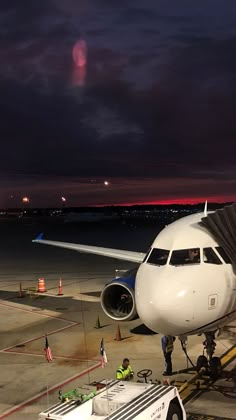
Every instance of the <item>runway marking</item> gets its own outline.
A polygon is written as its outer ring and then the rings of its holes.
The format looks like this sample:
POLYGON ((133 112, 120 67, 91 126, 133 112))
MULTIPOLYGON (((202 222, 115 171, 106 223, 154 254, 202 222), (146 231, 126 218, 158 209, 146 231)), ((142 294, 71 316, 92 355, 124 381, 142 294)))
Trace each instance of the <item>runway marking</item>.
POLYGON ((0 303, 1 306, 10 307, 8 308, 14 309, 25 312, 31 313, 50 318, 61 320, 71 323, 78 324, 76 321, 69 320, 63 317, 59 317, 52 315, 46 314, 41 312, 41 309, 37 308, 31 309, 23 308, 13 305, 11 305, 1 302, 0 303))
MULTIPOLYGON (((82 283, 90 282, 91 281, 98 280, 97 276, 88 277, 82 276, 82 277, 78 279, 77 277, 73 282, 69 280, 73 280, 71 278, 69 279, 65 277, 61 280, 63 280, 63 288, 65 287, 82 283), (68 284, 66 281, 70 281, 68 284)), ((23 277, 22 281, 19 277, 19 281, 13 283, 12 281, 10 285, 13 286, 19 285, 19 283, 22 283, 22 288, 24 283, 24 285, 29 284, 36 283, 35 279, 30 280, 25 280, 25 276, 24 274, 20 274, 18 275, 23 277)), ((9 280, 7 284, 6 281, 7 282, 6 278, 10 279, 14 277, 15 279, 15 275, 6 275, 2 274, 1 276, 0 274, 0 286, 3 287, 9 287, 9 280), (6 283, 5 285, 1 283, 6 283), (1 279, 1 277, 3 278, 5 279, 1 279)), ((53 278, 49 280, 50 283, 54 282, 57 283, 55 286, 52 286, 47 289, 49 290, 58 289, 58 283, 58 278, 53 278)), ((110 279, 110 275, 105 272, 100 274, 100 280, 103 279, 108 280, 110 279)), ((66 274, 77 276, 75 272, 69 273, 66 272, 66 274)), ((37 276, 40 277, 42 273, 38 273, 37 276)), ((24 287, 23 290, 27 291, 27 287, 24 287)), ((13 290, 10 292, 16 292, 17 294, 17 291, 13 290)), ((35 289, 38 288, 36 284, 35 289)), ((63 271, 61 274, 63 275, 63 271)))
MULTIPOLYGON (((4 281, 0 280, 0 285, 1 289, 3 287, 9 287, 9 279, 8 282, 4 279, 4 281), (4 284, 5 283, 7 284, 4 284)), ((16 282, 13 283, 12 281, 10 285, 12 286, 19 285, 20 281, 16 282)))
POLYGON ((66 380, 55 385, 47 390, 37 394, 35 396, 28 399, 20 404, 19 404, 4 412, 0 417, 1 420, 19 411, 25 407, 39 400, 43 397, 57 390, 66 385, 74 380, 86 375, 87 374, 95 370, 100 367, 101 367, 101 362, 100 362, 83 371, 78 374, 71 377, 66 380))
MULTIPOLYGON (((4 349, 1 349, 0 352, 9 352, 17 346, 19 346, 33 342, 43 338, 45 338, 45 334, 38 336, 31 339, 27 340, 24 341, 11 346, 4 349)), ((68 325, 52 331, 48 333, 47 332, 47 336, 53 335, 54 334, 58 332, 60 332, 64 330, 72 327, 76 325, 81 325, 78 323, 73 323, 72 325, 68 325)))
POLYGON ((236 345, 235 345, 226 352, 222 355, 221 359, 222 367, 226 367, 229 363, 231 363, 234 358, 236 358, 236 345))
MULTIPOLYGON (((101 362, 96 360, 86 359, 82 359, 66 356, 58 355, 60 356, 53 356, 53 359, 61 359, 74 361, 78 361, 86 363, 96 362, 96 364, 74 376, 66 380, 55 385, 46 391, 40 393, 18 405, 17 405, 0 415, 0 419, 3 419, 20 410, 30 404, 40 399, 49 393, 51 393, 74 380, 79 378, 100 367, 101 367, 101 362)), ((55 334, 64 330, 80 324, 82 323, 70 320, 63 317, 60 317, 43 313, 39 310, 36 310, 24 308, 0 302, 0 305, 32 314, 32 313, 41 316, 65 322, 70 324, 47 333, 48 336, 55 334)), ((24 345, 38 340, 44 338, 45 334, 21 342, 9 347, 0 350, 0 353, 16 354, 21 355, 25 355, 45 358, 45 354, 29 352, 19 351, 13 350, 18 346, 24 345)))
MULTIPOLYGON (((29 352, 25 351, 19 352, 21 351, 7 350, 0 350, 0 352, 7 352, 11 354, 22 355, 27 355, 32 356, 41 357, 45 358, 45 354, 41 353, 29 352)), ((94 362, 99 360, 93 359, 85 359, 73 357, 61 355, 57 356, 53 355, 53 359, 62 359, 74 361, 87 362, 94 362)))
POLYGON ((187 419, 190 420, 232 420, 232 418, 221 417, 217 416, 206 415, 198 414, 193 414, 189 413, 188 415, 187 413, 187 419))
MULTIPOLYGON (((70 324, 47 333, 47 336, 49 336, 57 333, 77 325, 80 325, 81 323, 75 321, 67 320, 67 319, 51 315, 44 314, 34 311, 23 308, 20 308, 0 302, 0 305, 6 306, 12 308, 31 313, 37 313, 35 314, 45 316, 54 319, 69 323, 70 324)), ((9 353, 21 355, 27 355, 39 357, 40 356, 45 357, 45 355, 43 354, 36 353, 30 352, 26 352, 22 351, 22 352, 14 350, 17 346, 19 346, 31 343, 40 339, 45 338, 45 334, 38 336, 31 339, 25 340, 23 341, 3 349, 0 349, 0 353, 9 353)), ((81 360, 83 359, 73 358, 69 357, 71 356, 55 356, 52 358, 56 359, 81 360)), ((83 361, 91 361, 87 359, 86 359, 83 361)))

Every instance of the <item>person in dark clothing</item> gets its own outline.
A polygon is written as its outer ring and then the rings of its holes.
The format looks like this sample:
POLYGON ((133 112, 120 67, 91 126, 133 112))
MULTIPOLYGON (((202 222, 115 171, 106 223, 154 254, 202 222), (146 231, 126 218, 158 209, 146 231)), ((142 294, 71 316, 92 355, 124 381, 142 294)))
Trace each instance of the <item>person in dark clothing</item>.
POLYGON ((166 369, 164 373, 163 371, 163 375, 166 376, 172 375, 172 359, 171 359, 173 348, 174 350, 174 345, 175 337, 168 335, 167 336, 163 336, 161 340, 162 348, 164 356, 165 361, 165 365, 166 369))
POLYGON ((190 263, 200 263, 200 254, 198 249, 190 249, 188 252, 188 257, 186 261, 190 263))

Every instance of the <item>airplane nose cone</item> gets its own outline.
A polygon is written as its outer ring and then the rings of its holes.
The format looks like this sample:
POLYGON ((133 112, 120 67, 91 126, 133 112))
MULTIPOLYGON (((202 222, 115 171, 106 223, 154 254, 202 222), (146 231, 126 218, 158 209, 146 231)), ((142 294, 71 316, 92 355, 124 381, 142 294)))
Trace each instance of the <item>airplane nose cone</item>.
POLYGON ((186 282, 182 279, 178 277, 171 272, 172 266, 167 269, 143 264, 143 267, 140 267, 136 280, 136 303, 137 311, 142 321, 152 330, 159 333, 171 335, 180 335, 190 331, 193 327, 193 323, 194 319, 193 314, 193 290, 186 286, 186 282))

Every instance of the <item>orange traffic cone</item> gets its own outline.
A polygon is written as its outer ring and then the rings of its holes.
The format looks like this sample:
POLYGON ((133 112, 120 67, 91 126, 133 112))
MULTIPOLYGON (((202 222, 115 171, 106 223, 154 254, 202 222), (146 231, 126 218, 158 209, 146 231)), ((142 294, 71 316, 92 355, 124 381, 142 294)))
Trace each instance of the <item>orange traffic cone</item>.
POLYGON ((45 282, 44 278, 39 278, 38 281, 38 291, 39 293, 43 293, 46 292, 45 282))
POLYGON ((62 286, 62 280, 60 277, 59 282, 58 296, 59 296, 63 295, 62 286))
POLYGON ((18 296, 18 298, 23 298, 24 296, 22 289, 22 285, 20 281, 18 296))
POLYGON ((115 340, 117 341, 121 341, 122 340, 121 335, 119 324, 118 323, 117 328, 115 340))

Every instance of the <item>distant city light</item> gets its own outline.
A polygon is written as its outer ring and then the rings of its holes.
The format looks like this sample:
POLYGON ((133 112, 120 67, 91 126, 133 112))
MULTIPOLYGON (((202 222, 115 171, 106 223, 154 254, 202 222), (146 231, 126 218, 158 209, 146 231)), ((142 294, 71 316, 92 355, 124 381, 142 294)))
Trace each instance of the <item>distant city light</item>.
POLYGON ((25 204, 30 202, 30 201, 29 197, 26 197, 26 196, 22 198, 22 202, 25 203, 25 204))
POLYGON ((104 185, 107 186, 109 185, 109 182, 108 181, 104 181, 104 185))
POLYGON ((66 202, 66 199, 63 195, 61 198, 62 202, 66 202))

